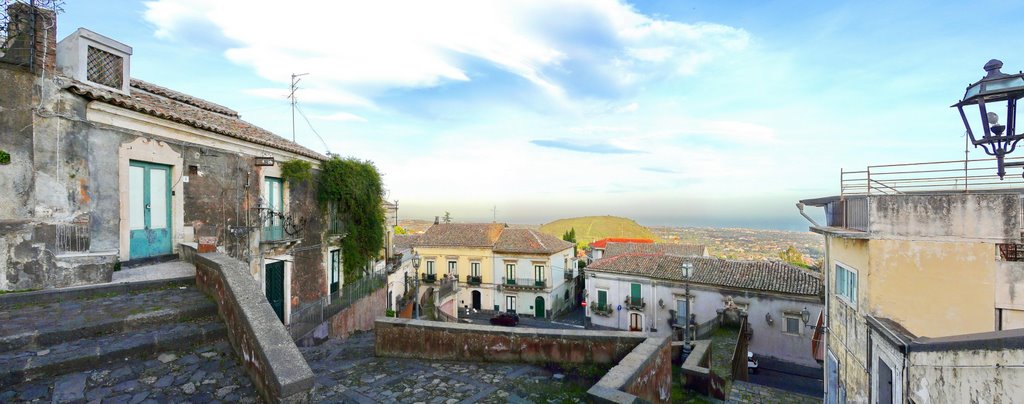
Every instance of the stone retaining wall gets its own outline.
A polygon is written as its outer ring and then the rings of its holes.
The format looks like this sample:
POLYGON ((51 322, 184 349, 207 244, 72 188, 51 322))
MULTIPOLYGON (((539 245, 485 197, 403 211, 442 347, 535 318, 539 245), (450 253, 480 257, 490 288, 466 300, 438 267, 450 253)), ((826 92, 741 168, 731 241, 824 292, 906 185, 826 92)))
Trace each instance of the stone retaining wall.
POLYGON ((667 338, 647 338, 643 334, 620 331, 562 330, 502 327, 486 325, 436 322, 393 318, 378 318, 375 327, 375 350, 377 356, 480 362, 498 362, 574 364, 585 363, 616 366, 588 392, 593 400, 601 402, 669 402, 671 387, 671 347, 667 338))
POLYGON ((219 315, 227 324, 229 342, 241 359, 243 367, 264 400, 271 403, 288 402, 309 402, 314 382, 313 373, 261 291, 258 284, 249 273, 246 264, 219 253, 198 254, 192 258, 196 266, 196 286, 217 302, 219 315))
POLYGON ((379 315, 383 314, 383 310, 387 307, 387 288, 381 288, 355 302, 350 306, 332 317, 329 321, 329 337, 335 338, 345 339, 354 332, 359 331, 368 331, 373 329, 375 324, 375 320, 379 315))

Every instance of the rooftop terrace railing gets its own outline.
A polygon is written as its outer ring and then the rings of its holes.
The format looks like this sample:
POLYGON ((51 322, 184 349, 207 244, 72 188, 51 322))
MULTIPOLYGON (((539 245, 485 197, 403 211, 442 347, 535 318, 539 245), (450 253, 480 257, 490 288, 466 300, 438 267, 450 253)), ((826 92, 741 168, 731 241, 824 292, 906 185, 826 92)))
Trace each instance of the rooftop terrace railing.
MULTIPOLYGON (((915 163, 893 164, 868 166, 865 170, 841 171, 841 195, 846 196, 883 195, 923 192, 961 192, 986 191, 1024 188, 1024 179, 1019 175, 1007 174, 1001 181, 997 175, 996 159, 957 160, 915 163)), ((1006 162, 1024 162, 1024 157, 1007 157, 1006 162)))

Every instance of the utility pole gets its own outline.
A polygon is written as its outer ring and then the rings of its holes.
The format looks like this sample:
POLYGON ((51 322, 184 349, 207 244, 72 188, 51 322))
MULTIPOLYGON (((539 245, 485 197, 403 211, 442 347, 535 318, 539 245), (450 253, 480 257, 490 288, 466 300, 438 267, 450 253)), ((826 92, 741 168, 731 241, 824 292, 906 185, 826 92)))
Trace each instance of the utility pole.
POLYGON ((301 79, 299 77, 309 74, 308 73, 298 74, 292 73, 291 76, 291 83, 289 97, 291 104, 291 114, 293 142, 296 142, 295 125, 296 93, 298 88, 297 85, 301 79))

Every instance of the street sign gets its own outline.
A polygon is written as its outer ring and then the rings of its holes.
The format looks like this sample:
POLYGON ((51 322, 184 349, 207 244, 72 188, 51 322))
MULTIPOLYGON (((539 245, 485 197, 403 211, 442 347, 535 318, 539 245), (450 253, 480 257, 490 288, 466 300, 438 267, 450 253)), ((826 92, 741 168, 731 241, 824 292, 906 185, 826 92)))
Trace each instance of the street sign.
POLYGON ((617 307, 617 311, 621 311, 622 310, 622 306, 620 303, 617 307))

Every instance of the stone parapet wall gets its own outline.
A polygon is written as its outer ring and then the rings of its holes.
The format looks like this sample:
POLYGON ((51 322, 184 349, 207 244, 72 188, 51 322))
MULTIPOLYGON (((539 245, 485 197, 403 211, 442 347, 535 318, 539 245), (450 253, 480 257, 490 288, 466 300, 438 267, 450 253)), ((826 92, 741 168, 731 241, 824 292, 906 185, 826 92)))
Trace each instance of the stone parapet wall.
POLYGON ((367 296, 357 301, 350 306, 332 317, 329 321, 329 336, 332 338, 346 339, 348 336, 357 331, 368 331, 374 329, 375 319, 382 314, 387 305, 387 288, 380 288, 367 296))
POLYGON ((668 338, 648 338, 635 348, 603 377, 588 392, 595 401, 622 402, 669 402, 671 398, 672 371, 671 364, 671 344, 668 338), (614 393, 608 397, 609 392, 614 393))
POLYGON ((314 382, 313 373, 262 293, 257 282, 250 275, 246 264, 219 253, 193 255, 196 268, 196 283, 198 288, 216 301, 219 315, 227 324, 229 341, 241 360, 243 367, 264 400, 271 403, 288 402, 309 402, 314 382))
POLYGON ((527 328, 511 328, 486 325, 436 322, 393 318, 377 318, 375 328, 375 350, 377 356, 479 362, 504 362, 546 364, 587 364, 614 365, 613 370, 588 392, 595 402, 668 402, 670 396, 671 374, 671 346, 667 338, 648 338, 642 334, 622 331, 554 330, 527 328))

